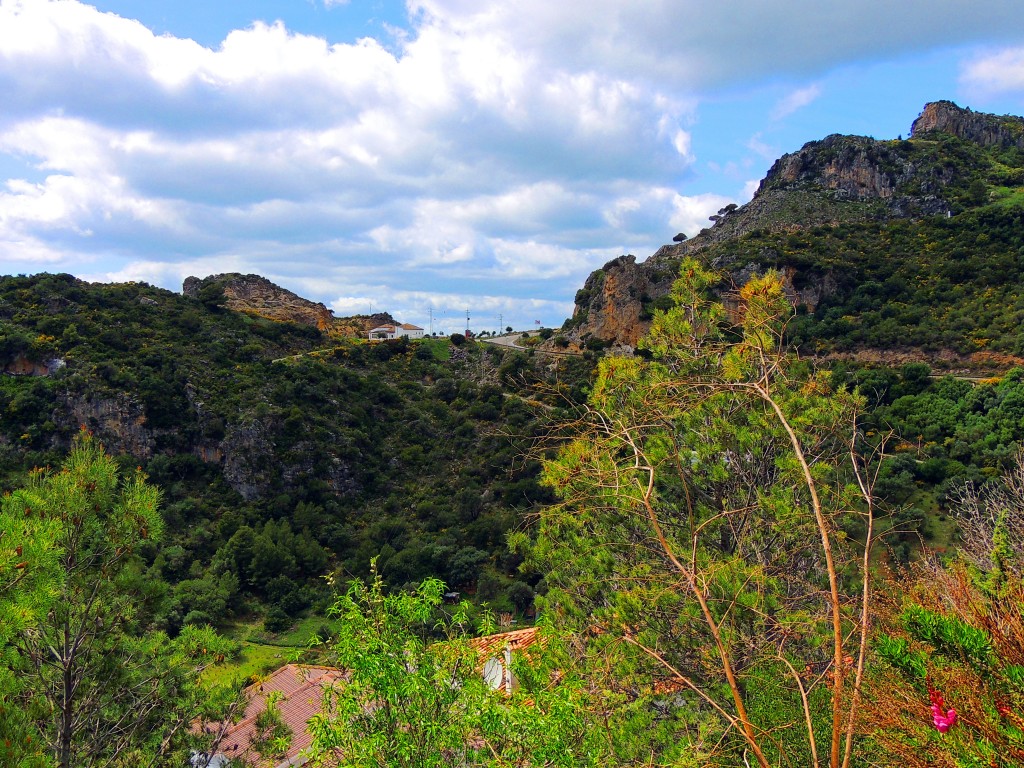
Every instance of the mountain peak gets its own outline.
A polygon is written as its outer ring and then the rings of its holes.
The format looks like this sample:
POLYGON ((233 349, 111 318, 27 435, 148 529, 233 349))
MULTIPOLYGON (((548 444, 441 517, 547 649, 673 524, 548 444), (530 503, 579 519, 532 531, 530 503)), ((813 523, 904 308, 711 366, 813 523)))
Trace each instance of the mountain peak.
POLYGON ((313 326, 321 330, 329 329, 334 323, 333 314, 325 305, 305 299, 259 275, 253 274, 227 273, 209 276, 205 278, 189 277, 185 279, 182 292, 186 296, 197 298, 202 290, 209 287, 216 287, 222 289, 226 308, 257 315, 273 320, 313 326))
POLYGON ((946 133, 986 147, 1015 148, 1024 150, 1024 118, 1006 115, 1002 116, 975 112, 968 108, 963 108, 951 101, 942 100, 926 104, 922 112, 912 125, 911 136, 916 139, 933 132, 946 133))
MULTIPOLYGON (((711 217, 713 224, 690 238, 664 246, 643 263, 632 257, 614 260, 592 274, 577 295, 574 315, 561 329, 571 346, 585 347, 591 339, 633 347, 646 331, 654 311, 665 306, 680 257, 697 255, 727 273, 738 286, 763 267, 784 267, 790 299, 812 311, 838 287, 841 270, 816 250, 827 247, 846 254, 848 277, 859 248, 829 234, 838 231, 869 239, 888 227, 900 230, 900 222, 955 218, 970 209, 987 205, 996 193, 1009 201, 1024 184, 1024 118, 973 112, 947 100, 925 104, 908 140, 832 134, 780 157, 768 172, 751 201, 741 206, 727 206, 711 217)), ((934 236, 944 241, 962 225, 953 223, 934 236)), ((963 227, 981 226, 970 218, 963 227)))

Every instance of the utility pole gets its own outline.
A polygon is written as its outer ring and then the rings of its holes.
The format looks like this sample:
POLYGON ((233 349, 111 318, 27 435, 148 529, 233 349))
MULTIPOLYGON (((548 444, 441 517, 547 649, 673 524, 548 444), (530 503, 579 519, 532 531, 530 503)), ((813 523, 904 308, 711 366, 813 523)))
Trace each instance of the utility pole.
POLYGON ((503 314, 499 313, 499 328, 498 333, 500 336, 503 332, 504 334, 503 314))
POLYGON ((470 332, 470 313, 468 307, 466 313, 466 335, 468 339, 470 332))

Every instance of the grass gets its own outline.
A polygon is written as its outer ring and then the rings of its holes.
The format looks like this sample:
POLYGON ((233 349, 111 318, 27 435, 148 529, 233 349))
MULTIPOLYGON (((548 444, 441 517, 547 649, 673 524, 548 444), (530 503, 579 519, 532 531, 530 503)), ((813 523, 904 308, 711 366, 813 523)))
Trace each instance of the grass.
POLYGON ((241 651, 236 658, 208 668, 203 674, 203 682, 212 687, 233 684, 239 681, 245 681, 254 676, 265 674, 289 662, 294 654, 291 649, 243 641, 241 651))
POLYGON ((221 628, 222 634, 240 643, 241 651, 237 657, 209 669, 203 675, 204 682, 213 687, 239 681, 246 681, 255 676, 262 675, 293 661, 314 663, 320 660, 321 653, 309 648, 310 639, 325 626, 333 630, 336 622, 319 615, 311 615, 298 621, 287 630, 276 633, 266 632, 260 619, 238 620, 221 628))
POLYGON ((312 637, 320 631, 321 627, 326 627, 333 632, 336 628, 336 621, 319 615, 311 615, 297 621, 293 626, 283 632, 273 633, 263 633, 253 638, 254 641, 263 640, 268 644, 276 646, 294 648, 308 648, 312 637))
POLYGON ((435 360, 442 362, 448 361, 451 356, 451 344, 450 340, 446 338, 442 339, 424 338, 414 342, 428 348, 431 352, 435 360))
POLYGON ((1019 208, 1024 207, 1024 187, 995 187, 992 192, 993 204, 1006 208, 1019 208))

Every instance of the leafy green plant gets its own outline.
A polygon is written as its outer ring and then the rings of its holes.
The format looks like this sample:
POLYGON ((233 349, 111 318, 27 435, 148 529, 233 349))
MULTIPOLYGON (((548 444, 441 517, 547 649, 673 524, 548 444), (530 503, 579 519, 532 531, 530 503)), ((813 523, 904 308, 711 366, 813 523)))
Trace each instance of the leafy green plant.
POLYGON ((424 768, 435 766, 572 766, 603 765, 604 748, 593 732, 583 691, 568 667, 555 667, 541 659, 546 653, 544 644, 534 647, 535 658, 516 658, 513 669, 520 685, 510 697, 489 688, 481 673, 484 662, 469 635, 469 605, 464 602, 444 610, 445 585, 437 579, 424 580, 412 591, 389 592, 373 567, 370 583, 355 581, 337 601, 331 613, 339 618, 338 633, 328 649, 331 660, 345 671, 346 682, 329 692, 327 710, 311 722, 313 760, 328 755, 342 766, 378 766, 424 768))

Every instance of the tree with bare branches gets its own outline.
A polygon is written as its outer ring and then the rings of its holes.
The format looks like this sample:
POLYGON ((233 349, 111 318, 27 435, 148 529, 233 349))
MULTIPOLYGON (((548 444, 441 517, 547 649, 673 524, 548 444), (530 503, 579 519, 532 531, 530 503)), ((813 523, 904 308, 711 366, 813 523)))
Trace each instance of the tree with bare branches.
POLYGON ((624 688, 670 701, 665 717, 676 719, 678 743, 700 745, 709 764, 847 766, 854 763, 854 725, 865 658, 870 592, 867 569, 873 531, 872 462, 864 462, 857 418, 862 401, 851 393, 831 391, 826 379, 786 352, 782 334, 792 312, 777 273, 753 278, 724 304, 708 297, 720 277, 687 259, 672 294, 676 307, 656 316, 639 356, 602 359, 592 395, 566 430, 569 440, 546 465, 545 478, 563 502, 543 512, 533 558, 546 573, 546 610, 578 630, 579 640, 598 650, 610 677, 607 689, 624 688))

